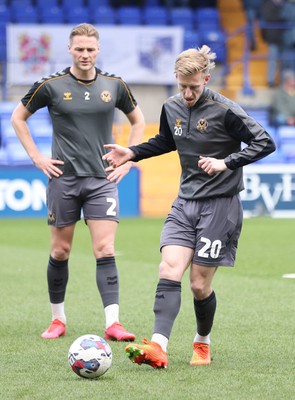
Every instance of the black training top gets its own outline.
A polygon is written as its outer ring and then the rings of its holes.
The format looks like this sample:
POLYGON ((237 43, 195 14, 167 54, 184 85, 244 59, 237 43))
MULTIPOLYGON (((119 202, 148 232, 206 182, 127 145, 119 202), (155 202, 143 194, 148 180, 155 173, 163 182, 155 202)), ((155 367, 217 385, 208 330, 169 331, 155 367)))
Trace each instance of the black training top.
POLYGON ((132 112, 137 104, 127 84, 120 78, 101 71, 97 69, 96 79, 89 81, 82 81, 75 78, 70 72, 70 68, 43 78, 34 84, 27 94, 21 100, 24 106, 32 113, 43 107, 48 107, 52 122, 53 128, 52 158, 63 160, 66 164, 58 167, 64 171, 64 175, 106 177, 105 166, 101 157, 107 152, 102 145, 113 142, 112 130, 115 108, 119 109, 126 114, 132 112))
POLYGON ((203 93, 195 105, 189 109, 185 104, 180 94, 171 97, 163 104, 160 120, 160 133, 145 143, 130 147, 135 153, 134 162, 143 159, 177 150, 179 154, 182 170, 179 197, 186 199, 201 199, 213 197, 230 196, 237 194, 244 189, 242 171, 242 167, 266 156, 275 150, 275 145, 269 134, 237 104, 211 89, 205 88, 203 93), (229 170, 210 176, 198 167, 199 156, 206 156, 224 160, 229 170), (242 146, 243 142, 248 146, 242 146))

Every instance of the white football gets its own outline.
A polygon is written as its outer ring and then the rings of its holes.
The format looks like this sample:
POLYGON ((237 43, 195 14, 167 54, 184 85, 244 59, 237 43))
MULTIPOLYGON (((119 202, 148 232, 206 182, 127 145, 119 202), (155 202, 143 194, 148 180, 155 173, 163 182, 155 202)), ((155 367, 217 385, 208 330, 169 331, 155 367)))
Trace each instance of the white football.
POLYGON ((81 336, 74 341, 70 347, 68 353, 68 357, 69 363, 73 371, 80 377, 92 379, 100 377, 110 368, 112 361, 112 351, 110 345, 100 336, 89 334, 81 336))

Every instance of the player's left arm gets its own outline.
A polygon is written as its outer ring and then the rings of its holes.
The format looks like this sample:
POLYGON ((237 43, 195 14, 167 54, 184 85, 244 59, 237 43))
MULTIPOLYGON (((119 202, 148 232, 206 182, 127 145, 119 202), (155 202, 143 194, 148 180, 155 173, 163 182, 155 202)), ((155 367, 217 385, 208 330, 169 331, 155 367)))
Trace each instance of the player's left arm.
POLYGON ((245 113, 238 115, 229 110, 228 110, 225 117, 225 122, 224 126, 227 133, 235 140, 247 144, 247 146, 239 151, 240 152, 230 154, 223 159, 218 159, 211 157, 205 157, 201 156, 198 162, 198 166, 209 175, 213 175, 216 173, 225 171, 228 169, 235 170, 265 157, 274 151, 276 147, 274 142, 270 135, 265 131, 263 127, 245 113))
MULTIPOLYGON (((143 114, 139 106, 137 104, 134 109, 130 113, 126 114, 130 124, 130 133, 129 137, 128 146, 136 145, 140 143, 142 139, 144 132, 145 126, 145 122, 143 114)), ((122 179, 130 170, 133 164, 132 161, 126 163, 115 169, 111 166, 105 169, 110 172, 108 176, 107 179, 114 182, 119 183, 122 179)))
POLYGON ((240 150, 239 152, 228 155, 224 160, 224 161, 228 169, 234 170, 262 159, 276 150, 276 146, 274 141, 268 132, 256 121, 246 114, 237 115, 228 109, 225 120, 225 128, 230 136, 237 140, 246 144, 247 146, 240 150))

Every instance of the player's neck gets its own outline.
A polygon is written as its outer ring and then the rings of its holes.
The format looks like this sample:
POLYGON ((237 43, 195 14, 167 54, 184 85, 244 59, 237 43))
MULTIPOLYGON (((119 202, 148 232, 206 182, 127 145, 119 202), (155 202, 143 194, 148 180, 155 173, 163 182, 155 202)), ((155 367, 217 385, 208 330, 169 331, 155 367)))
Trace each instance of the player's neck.
POLYGON ((89 81, 94 80, 96 75, 96 70, 95 68, 91 68, 91 69, 86 71, 80 70, 72 66, 70 69, 71 74, 78 80, 89 81))

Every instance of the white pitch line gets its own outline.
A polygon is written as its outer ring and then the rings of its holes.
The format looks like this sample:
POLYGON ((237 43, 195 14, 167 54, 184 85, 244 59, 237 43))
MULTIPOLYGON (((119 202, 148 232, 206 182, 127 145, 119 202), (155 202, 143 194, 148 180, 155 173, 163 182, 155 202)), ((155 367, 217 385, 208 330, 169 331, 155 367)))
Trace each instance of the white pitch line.
POLYGON ((284 278, 295 279, 295 273, 291 273, 287 274, 283 274, 282 277, 284 278))

